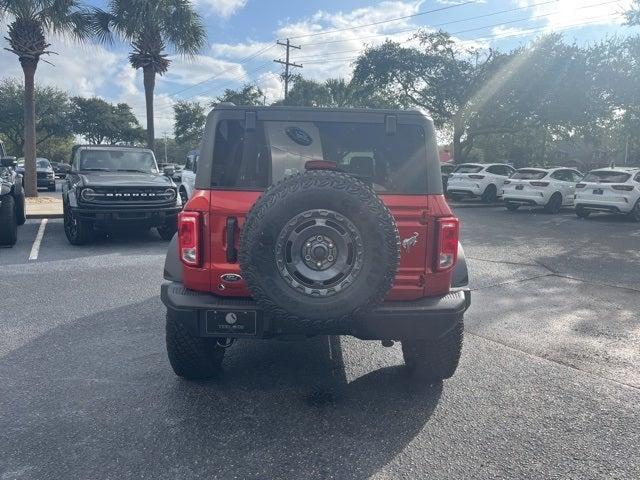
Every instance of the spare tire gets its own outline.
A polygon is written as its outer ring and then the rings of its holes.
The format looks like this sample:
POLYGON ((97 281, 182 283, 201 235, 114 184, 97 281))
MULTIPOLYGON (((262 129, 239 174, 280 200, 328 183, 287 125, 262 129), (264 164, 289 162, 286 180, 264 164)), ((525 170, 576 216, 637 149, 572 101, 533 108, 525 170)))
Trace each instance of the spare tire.
POLYGON ((400 243, 398 231, 392 215, 372 189, 354 177, 334 171, 310 171, 305 173, 291 176, 270 187, 256 202, 247 217, 241 235, 239 260, 243 276, 255 300, 270 316, 295 323, 303 328, 321 328, 329 322, 340 322, 369 311, 381 302, 392 286, 399 263, 400 243))

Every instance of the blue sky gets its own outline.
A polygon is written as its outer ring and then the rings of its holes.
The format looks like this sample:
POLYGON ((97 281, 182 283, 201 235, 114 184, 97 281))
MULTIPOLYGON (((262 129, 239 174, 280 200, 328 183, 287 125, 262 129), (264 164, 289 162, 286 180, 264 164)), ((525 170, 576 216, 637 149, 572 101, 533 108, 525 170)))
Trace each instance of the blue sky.
MULTIPOLYGON (((463 45, 485 48, 491 47, 507 50, 527 42, 546 32, 563 32, 568 40, 591 43, 608 35, 625 35, 638 33, 638 29, 623 26, 622 13, 632 0, 478 0, 469 4, 453 6, 466 0, 395 0, 377 1, 355 0, 196 0, 194 4, 204 19, 208 34, 208 46, 194 59, 174 58, 168 74, 158 80, 156 91, 156 132, 172 131, 172 104, 180 98, 208 103, 226 88, 237 88, 246 82, 257 83, 272 101, 282 96, 282 87, 278 75, 282 69, 271 60, 283 56, 283 48, 275 46, 275 40, 290 37, 304 48, 294 53, 293 59, 304 65, 303 75, 320 80, 333 76, 349 77, 353 60, 366 46, 381 43, 388 38, 411 44, 410 37, 417 28, 442 28, 452 33, 463 45), (389 22, 387 20, 416 14, 420 15, 389 22), (442 8, 446 9, 426 14, 419 13, 442 8), (249 61, 242 61, 251 55, 257 55, 249 61)), ((50 58, 54 66, 41 64, 37 76, 38 82, 55 85, 73 94, 100 96, 110 101, 127 101, 144 124, 144 106, 141 75, 127 66, 127 45, 117 44, 112 46, 67 44, 62 39, 52 39, 52 48, 60 54, 50 58)), ((4 50, 0 55, 1 75, 21 77, 17 58, 4 50)), ((90 0, 89 4, 104 7, 107 1, 90 0)), ((0 32, 3 38, 7 25, 0 25, 0 32)))

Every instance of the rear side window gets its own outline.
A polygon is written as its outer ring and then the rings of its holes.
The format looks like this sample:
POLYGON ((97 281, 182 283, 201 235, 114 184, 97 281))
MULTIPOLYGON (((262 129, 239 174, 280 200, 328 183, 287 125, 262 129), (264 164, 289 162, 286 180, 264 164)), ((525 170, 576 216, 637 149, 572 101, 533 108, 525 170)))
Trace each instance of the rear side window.
POLYGON ((387 135, 383 124, 328 122, 278 122, 272 121, 258 122, 255 130, 245 131, 243 121, 220 121, 217 128, 213 156, 212 187, 238 189, 262 189, 290 175, 304 172, 306 162, 314 160, 322 160, 334 162, 339 170, 356 176, 373 187, 377 192, 425 193, 427 189, 427 170, 426 135, 424 129, 417 125, 397 125, 396 134, 387 135))
POLYGON ((588 173, 584 179, 585 182, 606 183, 623 183, 627 181, 631 176, 629 173, 612 171, 595 171, 588 173))
POLYGON ((538 180, 546 177, 548 173, 544 171, 523 169, 517 171, 513 174, 511 178, 515 179, 528 180, 538 180))
POLYGON ((483 168, 483 166, 475 165, 461 165, 455 169, 453 173, 464 173, 462 174, 471 173, 476 173, 480 172, 483 168))

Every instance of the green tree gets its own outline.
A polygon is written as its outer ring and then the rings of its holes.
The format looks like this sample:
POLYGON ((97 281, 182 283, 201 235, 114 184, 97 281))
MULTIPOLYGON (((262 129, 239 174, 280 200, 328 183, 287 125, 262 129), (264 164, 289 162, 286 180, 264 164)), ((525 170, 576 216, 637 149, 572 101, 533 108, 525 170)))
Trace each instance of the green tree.
POLYGON ((18 58, 24 74, 24 122, 25 194, 29 197, 37 197, 36 172, 36 136, 35 75, 38 63, 43 55, 51 54, 47 40, 47 34, 68 35, 80 41, 87 39, 91 33, 90 12, 76 0, 0 0, 0 20, 9 19, 8 34, 9 51, 15 54, 18 58))
POLYGON ((203 134, 206 118, 203 106, 196 102, 181 101, 173 105, 174 115, 174 132, 176 144, 187 145, 193 148, 198 144, 203 134))
POLYGON ((417 35, 421 47, 404 47, 392 41, 369 49, 357 60, 353 82, 367 92, 382 94, 384 98, 396 98, 400 107, 423 107, 431 114, 437 127, 452 131, 455 162, 463 162, 472 150, 477 139, 487 135, 513 134, 526 128, 545 127, 552 134, 567 134, 571 129, 584 124, 606 113, 607 107, 598 89, 594 67, 590 62, 589 52, 574 45, 565 45, 559 35, 544 36, 531 46, 521 48, 506 54, 492 50, 480 51, 461 48, 446 32, 424 32, 417 35))
POLYGON ((142 69, 145 94, 147 125, 147 145, 153 150, 155 137, 153 101, 156 75, 162 75, 167 72, 171 62, 167 57, 166 46, 169 45, 177 54, 190 56, 195 54, 205 45, 206 35, 202 21, 189 0, 109 0, 108 12, 95 9, 95 28, 100 39, 110 43, 114 34, 131 44, 132 51, 129 56, 130 63, 134 69, 142 69))
POLYGON ((96 97, 91 98, 75 97, 71 100, 73 106, 72 127, 75 133, 82 136, 91 144, 99 144, 104 143, 115 144, 120 143, 131 144, 143 141, 145 136, 144 131, 139 124, 129 105, 122 103, 115 105, 96 97))
POLYGON ((226 89, 225 90, 222 96, 218 97, 212 104, 212 107, 219 103, 230 102, 237 105, 256 106, 265 105, 265 100, 264 93, 257 85, 245 84, 240 90, 226 89))
MULTIPOLYGON (((38 146, 52 138, 62 138, 70 136, 72 132, 70 119, 72 108, 68 96, 64 91, 51 87, 36 87, 34 89, 35 110, 33 118, 35 125, 35 142, 38 146)), ((24 109, 25 95, 23 84, 17 80, 5 79, 0 82, 0 104, 2 108, 0 116, 0 129, 7 141, 7 146, 15 156, 22 156, 25 150, 26 134, 24 109)))

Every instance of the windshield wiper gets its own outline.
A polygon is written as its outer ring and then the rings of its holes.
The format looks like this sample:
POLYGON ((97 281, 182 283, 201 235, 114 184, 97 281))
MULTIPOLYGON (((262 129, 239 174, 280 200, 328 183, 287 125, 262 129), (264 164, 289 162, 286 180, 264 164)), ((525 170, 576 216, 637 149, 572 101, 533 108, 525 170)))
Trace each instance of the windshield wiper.
POLYGON ((104 168, 83 168, 79 171, 111 171, 110 169, 104 168))
POLYGON ((137 169, 116 169, 115 171, 127 172, 146 173, 150 173, 149 171, 137 169))

